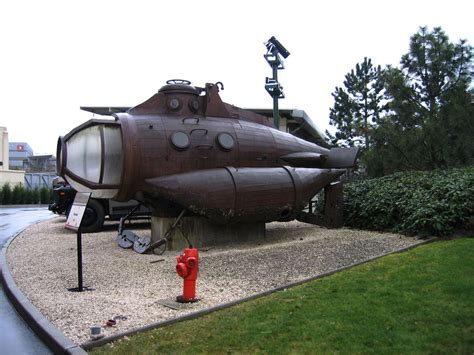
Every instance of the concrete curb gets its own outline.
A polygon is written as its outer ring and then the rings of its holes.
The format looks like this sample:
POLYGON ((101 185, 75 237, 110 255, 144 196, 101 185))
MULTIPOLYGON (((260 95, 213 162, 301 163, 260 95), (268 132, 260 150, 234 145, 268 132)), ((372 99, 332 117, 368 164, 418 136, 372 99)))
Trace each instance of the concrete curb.
POLYGON ((24 204, 20 205, 0 205, 0 209, 3 208, 37 208, 35 207, 42 208, 49 207, 49 205, 47 204, 24 204))
POLYGON ((0 282, 4 289, 5 293, 17 311, 23 318, 28 325, 49 348, 56 354, 87 354, 84 350, 68 338, 43 316, 39 311, 18 288, 11 275, 6 258, 6 251, 11 242, 22 232, 32 225, 29 225, 16 233, 4 245, 0 253, 0 282))
POLYGON ((420 244, 413 245, 394 251, 382 254, 362 261, 311 277, 298 281, 286 284, 270 290, 265 291, 243 298, 195 312, 168 320, 150 324, 142 327, 126 331, 102 338, 98 340, 86 342, 80 345, 84 350, 89 350, 93 348, 101 346, 119 339, 123 337, 133 335, 142 332, 170 325, 178 322, 190 320, 209 314, 222 309, 227 308, 277 292, 290 288, 318 279, 323 278, 348 269, 370 262, 389 255, 404 252, 425 244, 428 244, 438 239, 434 237, 418 243, 420 244))

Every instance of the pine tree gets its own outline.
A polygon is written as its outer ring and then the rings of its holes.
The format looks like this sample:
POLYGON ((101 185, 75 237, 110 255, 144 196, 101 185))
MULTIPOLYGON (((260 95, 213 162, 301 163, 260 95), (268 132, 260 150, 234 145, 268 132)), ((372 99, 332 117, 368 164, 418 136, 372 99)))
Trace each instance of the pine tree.
POLYGON ((355 69, 345 75, 344 88, 336 87, 332 95, 335 100, 334 106, 330 110, 330 124, 339 129, 333 137, 328 131, 327 133, 331 138, 333 144, 347 146, 358 146, 368 149, 370 146, 370 132, 372 128, 377 122, 383 109, 382 103, 383 95, 383 82, 380 80, 382 72, 380 66, 374 67, 371 60, 365 57, 363 63, 357 63, 355 69))
MULTIPOLYGON (((374 134, 375 147, 380 154, 383 150, 387 155, 389 150, 396 151, 400 161, 394 165, 399 169, 435 169, 472 163, 474 124, 472 97, 469 88, 473 75, 473 50, 464 39, 455 44, 450 42, 448 37, 440 27, 435 28, 430 32, 426 27, 422 27, 410 40, 410 51, 402 56, 400 69, 388 68, 384 74, 390 113, 381 123, 378 133, 374 134)), ((385 172, 391 172, 395 167, 385 167, 385 172)))

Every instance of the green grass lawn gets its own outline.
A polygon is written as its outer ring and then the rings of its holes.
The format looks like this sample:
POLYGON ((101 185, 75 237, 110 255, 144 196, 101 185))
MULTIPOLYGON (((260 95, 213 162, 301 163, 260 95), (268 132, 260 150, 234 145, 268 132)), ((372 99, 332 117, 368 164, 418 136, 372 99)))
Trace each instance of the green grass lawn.
POLYGON ((396 254, 284 291, 195 319, 139 334, 93 350, 98 353, 130 354, 145 353, 330 353, 338 352, 347 353, 474 353, 474 237, 432 243, 401 254, 396 254))

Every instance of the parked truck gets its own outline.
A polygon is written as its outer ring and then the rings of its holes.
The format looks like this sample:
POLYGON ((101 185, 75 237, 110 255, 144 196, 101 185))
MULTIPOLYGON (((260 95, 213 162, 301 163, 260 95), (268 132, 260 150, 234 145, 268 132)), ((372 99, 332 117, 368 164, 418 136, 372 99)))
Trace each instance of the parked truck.
MULTIPOLYGON (((118 220, 129 212, 140 203, 134 200, 124 202, 120 202, 109 199, 104 199, 90 198, 83 217, 81 225, 81 230, 86 233, 102 231, 103 226, 106 218, 113 220, 118 220)), ((49 205, 49 210, 59 215, 64 215, 68 216, 75 198, 76 192, 64 179, 58 177, 53 180, 53 203, 49 205)), ((134 214, 137 217, 151 217, 151 211, 144 206, 140 206, 134 214)))

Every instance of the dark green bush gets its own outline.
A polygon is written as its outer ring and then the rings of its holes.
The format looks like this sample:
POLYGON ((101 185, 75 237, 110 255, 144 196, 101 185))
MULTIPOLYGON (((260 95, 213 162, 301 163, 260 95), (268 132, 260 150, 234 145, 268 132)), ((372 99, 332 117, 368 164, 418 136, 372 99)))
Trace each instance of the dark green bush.
POLYGON ((22 204, 24 199, 24 188, 19 184, 17 185, 15 185, 12 191, 11 205, 12 204, 22 204))
POLYGON ((52 189, 46 187, 30 189, 25 188, 22 184, 16 185, 12 189, 8 183, 3 185, 0 189, 0 204, 4 205, 17 204, 49 204, 53 200, 52 189))
POLYGON ((32 198, 31 203, 34 204, 39 204, 40 202, 40 189, 38 188, 36 188, 32 190, 31 191, 32 198))
POLYGON ((10 186, 7 182, 7 184, 3 185, 2 190, 2 204, 9 205, 7 204, 11 204, 12 196, 12 191, 10 186))
POLYGON ((23 196, 22 204, 36 204, 40 203, 40 192, 38 188, 30 189, 22 188, 22 192, 23 196))
POLYGON ((49 204, 52 202, 53 198, 52 194, 52 190, 51 188, 43 187, 39 190, 39 196, 40 194, 39 200, 41 204, 49 204))
POLYGON ((414 235, 447 235, 456 228, 462 228, 474 214, 474 167, 468 168, 426 172, 408 172, 398 173, 385 177, 346 184, 344 192, 344 213, 346 225, 357 228, 394 231, 414 235))
POLYGON ((33 198, 33 190, 29 189, 23 189, 23 198, 22 203, 25 204, 32 204, 33 198))

